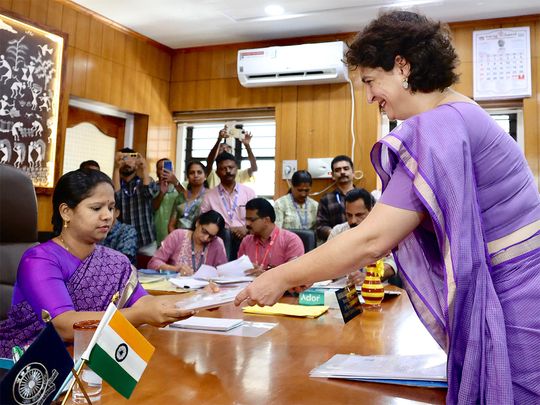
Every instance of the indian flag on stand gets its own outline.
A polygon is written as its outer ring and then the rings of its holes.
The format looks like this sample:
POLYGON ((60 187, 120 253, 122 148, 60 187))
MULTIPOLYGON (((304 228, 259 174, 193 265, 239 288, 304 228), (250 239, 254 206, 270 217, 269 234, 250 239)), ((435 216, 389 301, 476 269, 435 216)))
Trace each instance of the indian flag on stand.
POLYGON ((137 383, 141 377, 155 349, 142 335, 121 313, 112 302, 107 309, 88 347, 81 357, 88 361, 89 367, 111 385, 120 394, 129 399, 137 383))

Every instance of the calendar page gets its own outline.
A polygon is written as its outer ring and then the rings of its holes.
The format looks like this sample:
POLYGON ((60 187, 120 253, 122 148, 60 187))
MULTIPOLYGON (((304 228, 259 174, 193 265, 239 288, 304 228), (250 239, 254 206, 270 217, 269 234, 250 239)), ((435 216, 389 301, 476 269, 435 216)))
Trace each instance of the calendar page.
POLYGON ((474 100, 507 99, 527 97, 531 97, 531 67, 530 44, 530 32, 529 27, 518 27, 477 31, 473 31, 473 68, 474 100))

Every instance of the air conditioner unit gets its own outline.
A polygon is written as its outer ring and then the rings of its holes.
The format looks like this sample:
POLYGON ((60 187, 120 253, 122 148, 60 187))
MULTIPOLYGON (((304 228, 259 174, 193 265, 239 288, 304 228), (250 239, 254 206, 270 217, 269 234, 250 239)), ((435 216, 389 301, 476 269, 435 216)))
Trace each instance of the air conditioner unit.
POLYGON ((315 84, 347 82, 348 78, 348 70, 343 60, 347 47, 343 41, 320 43, 287 46, 279 46, 238 51, 237 70, 239 81, 243 87, 258 87, 315 84))

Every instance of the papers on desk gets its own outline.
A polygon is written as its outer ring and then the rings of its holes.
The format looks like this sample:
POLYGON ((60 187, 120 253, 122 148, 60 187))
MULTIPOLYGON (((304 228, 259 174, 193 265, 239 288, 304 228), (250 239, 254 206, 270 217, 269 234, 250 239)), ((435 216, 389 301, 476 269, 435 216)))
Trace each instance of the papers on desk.
POLYGON ((302 317, 315 318, 321 315, 327 311, 329 307, 327 306, 308 306, 288 304, 281 303, 277 303, 272 306, 267 306, 263 307, 257 306, 248 306, 242 308, 243 312, 248 313, 255 314, 278 315, 282 315, 302 317))
POLYGON ((246 276, 245 271, 253 268, 253 265, 247 256, 245 255, 236 260, 214 267, 203 264, 193 276, 194 278, 204 280, 211 280, 217 283, 225 284, 226 283, 230 283, 247 282, 252 281, 255 277, 246 276))
POLYGON ((309 372, 311 377, 322 378, 339 378, 353 380, 425 387, 447 387, 446 370, 446 357, 440 354, 424 355, 408 355, 404 356, 396 355, 364 356, 337 354, 325 363, 309 372))
POLYGON ((190 329, 205 330, 222 331, 226 331, 230 330, 239 326, 243 323, 243 319, 218 318, 204 317, 200 317, 194 316, 187 319, 175 322, 169 325, 172 327, 177 328, 190 329))
POLYGON ((238 293, 242 290, 242 287, 238 288, 234 288, 219 290, 221 291, 215 293, 209 292, 201 292, 176 302, 176 307, 188 310, 200 310, 218 307, 233 301, 238 293))
POLYGON ((178 287, 186 289, 197 289, 202 288, 208 285, 209 283, 208 281, 195 279, 193 277, 189 277, 179 276, 181 277, 170 278, 168 281, 178 287))
POLYGON ((243 321, 241 325, 226 331, 205 330, 199 329, 187 329, 175 328, 170 325, 161 329, 168 331, 180 333, 193 333, 210 334, 230 336, 249 337, 254 338, 258 337, 274 328, 278 323, 260 322, 255 322, 243 321))

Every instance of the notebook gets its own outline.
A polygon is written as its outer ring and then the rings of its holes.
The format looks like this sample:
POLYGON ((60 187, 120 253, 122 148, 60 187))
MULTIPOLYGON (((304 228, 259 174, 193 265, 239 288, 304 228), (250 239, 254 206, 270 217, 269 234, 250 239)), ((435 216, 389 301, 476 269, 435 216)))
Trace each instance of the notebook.
POLYGON ((200 317, 193 316, 193 317, 183 320, 172 323, 170 326, 175 328, 192 329, 202 330, 223 331, 228 331, 239 326, 243 324, 243 319, 220 318, 200 317))

